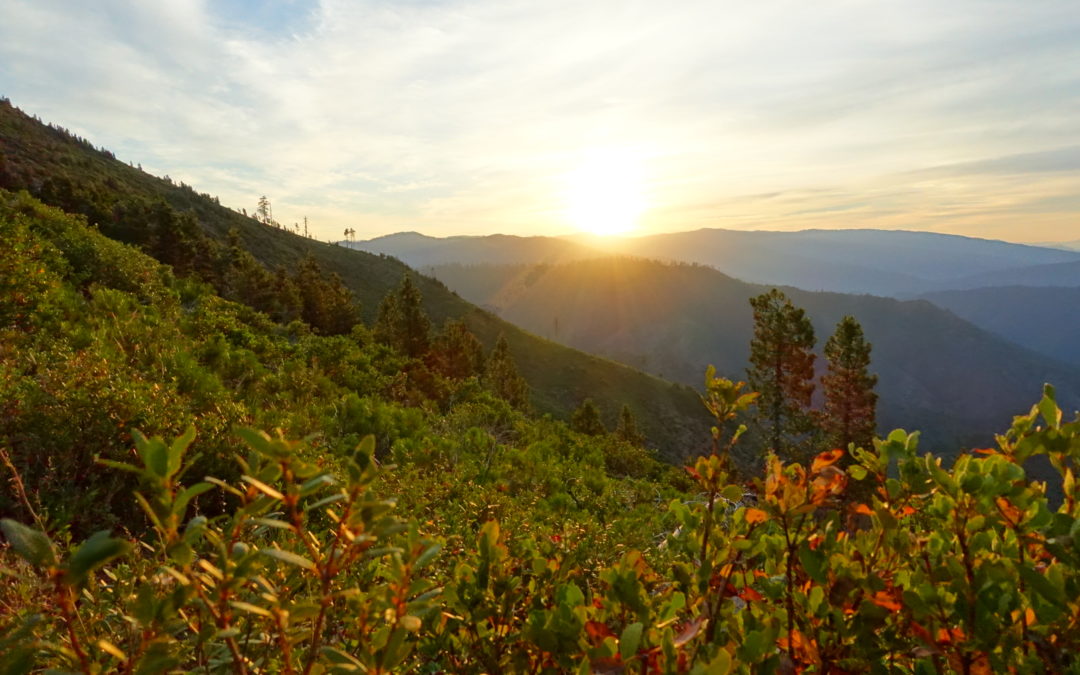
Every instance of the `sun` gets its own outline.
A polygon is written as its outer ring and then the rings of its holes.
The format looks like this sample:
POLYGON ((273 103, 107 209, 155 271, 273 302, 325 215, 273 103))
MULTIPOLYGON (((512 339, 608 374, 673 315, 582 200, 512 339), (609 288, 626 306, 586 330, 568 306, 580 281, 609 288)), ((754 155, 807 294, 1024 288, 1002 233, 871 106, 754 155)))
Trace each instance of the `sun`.
POLYGON ((625 150, 591 151, 577 168, 567 176, 566 214, 568 221, 578 229, 600 237, 623 234, 636 228, 640 217, 645 210, 644 183, 640 158, 625 150))

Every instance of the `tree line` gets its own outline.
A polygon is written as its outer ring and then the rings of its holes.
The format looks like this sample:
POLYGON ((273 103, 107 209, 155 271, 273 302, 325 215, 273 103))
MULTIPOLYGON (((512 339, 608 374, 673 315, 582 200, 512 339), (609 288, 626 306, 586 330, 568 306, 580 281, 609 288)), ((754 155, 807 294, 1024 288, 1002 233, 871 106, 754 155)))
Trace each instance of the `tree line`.
POLYGON ((820 378, 824 401, 820 409, 813 408, 816 383, 814 329, 804 310, 797 308, 778 288, 750 299, 754 314, 754 332, 750 347, 750 366, 747 372, 750 389, 760 394, 753 420, 761 445, 790 461, 802 461, 823 444, 832 448, 869 447, 876 433, 876 395, 873 390, 878 377, 869 372, 871 344, 866 340, 861 326, 853 316, 844 316, 825 345, 826 370, 820 378))

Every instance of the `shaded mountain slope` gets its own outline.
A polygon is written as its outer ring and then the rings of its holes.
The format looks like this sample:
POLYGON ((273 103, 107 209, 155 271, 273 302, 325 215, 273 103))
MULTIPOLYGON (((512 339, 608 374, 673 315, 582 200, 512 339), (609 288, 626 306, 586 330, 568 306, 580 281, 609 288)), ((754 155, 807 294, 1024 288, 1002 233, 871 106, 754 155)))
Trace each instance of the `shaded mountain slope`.
POLYGON ((1065 288, 1049 287, 1005 286, 964 290, 944 291, 925 294, 922 297, 985 329, 998 334, 1016 343, 1069 363, 1080 366, 1080 287, 1065 288))
MULTIPOLYGON (((435 269, 436 276, 474 301, 495 306, 510 321, 574 347, 604 355, 681 382, 696 382, 702 369, 711 362, 730 377, 744 377, 753 317, 747 300, 769 288, 735 280, 708 267, 626 259, 609 259, 555 266, 445 267, 435 269), (482 294, 475 278, 479 275, 492 290, 482 294)), ((1080 406, 1080 370, 1015 345, 925 301, 903 301, 866 295, 849 295, 785 289, 795 304, 808 310, 821 346, 844 315, 853 314, 863 325, 868 339, 874 344, 873 369, 880 374, 880 428, 900 426, 923 429, 933 443, 986 444, 1000 427, 1000 420, 1025 410, 1047 380, 1057 385, 1066 408, 1080 406)))
POLYGON ((964 290, 985 287, 1018 286, 1041 287, 1080 287, 1080 261, 1071 261, 1021 267, 963 277, 942 285, 942 290, 964 290))

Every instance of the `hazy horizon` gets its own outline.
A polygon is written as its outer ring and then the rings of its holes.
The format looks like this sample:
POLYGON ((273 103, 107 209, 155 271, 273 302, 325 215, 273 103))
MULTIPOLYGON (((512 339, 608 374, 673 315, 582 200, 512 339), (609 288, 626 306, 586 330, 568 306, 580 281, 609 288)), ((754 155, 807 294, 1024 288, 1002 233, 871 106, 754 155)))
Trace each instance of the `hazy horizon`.
POLYGON ((779 230, 873 228, 926 231, 1037 244, 1075 240, 1080 210, 1080 18, 1071 2, 920 2, 723 5, 701 1, 665 8, 645 2, 535 4, 522 2, 252 2, 72 3, 43 0, 1 0, 0 93, 29 114, 68 128, 126 160, 220 197, 223 204, 252 211, 260 194, 272 199, 275 217, 288 226, 307 217, 319 238, 341 240, 343 228, 354 228, 359 240, 407 230, 440 237, 461 234, 563 235, 582 230, 643 234, 711 228, 779 230))

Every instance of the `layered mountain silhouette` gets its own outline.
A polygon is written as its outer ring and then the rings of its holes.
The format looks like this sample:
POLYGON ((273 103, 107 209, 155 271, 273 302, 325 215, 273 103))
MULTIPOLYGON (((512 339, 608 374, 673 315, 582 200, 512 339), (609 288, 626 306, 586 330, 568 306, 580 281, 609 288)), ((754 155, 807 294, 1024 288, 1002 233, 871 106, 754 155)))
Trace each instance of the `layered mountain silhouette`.
MULTIPOLYGON (((571 346, 615 359, 670 379, 695 385, 710 362, 729 377, 744 378, 753 324, 749 298, 768 290, 768 286, 745 283, 708 267, 623 258, 610 258, 557 265, 481 266, 449 265, 432 269, 435 276, 473 302, 496 308, 502 317, 533 332, 571 346)), ((784 288, 795 304, 808 310, 821 346, 845 314, 856 316, 873 346, 873 368, 880 376, 880 426, 884 431, 897 426, 922 429, 938 448, 957 442, 970 446, 988 444, 1004 419, 1025 411, 1046 381, 1056 385, 1064 408, 1080 408, 1080 368, 1024 349, 924 300, 906 301, 874 296, 816 292, 784 288)))
POLYGON ((794 286, 805 289, 911 298, 926 292, 996 285, 1080 286, 1080 252, 960 236, 921 232, 881 230, 810 230, 787 232, 704 229, 695 231, 611 239, 488 236, 435 238, 408 232, 350 244, 358 249, 391 255, 417 268, 452 263, 520 264, 565 262, 615 254, 708 265, 736 278, 753 283, 794 286))

